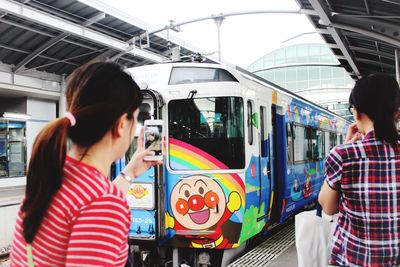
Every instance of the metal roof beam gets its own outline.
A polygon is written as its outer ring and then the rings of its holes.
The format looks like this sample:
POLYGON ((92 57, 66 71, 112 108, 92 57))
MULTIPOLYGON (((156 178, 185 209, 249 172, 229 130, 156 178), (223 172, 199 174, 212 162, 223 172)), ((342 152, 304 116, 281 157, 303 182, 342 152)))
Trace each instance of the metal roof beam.
POLYGON ((383 34, 361 28, 339 23, 333 23, 329 26, 336 28, 341 29, 348 31, 354 31, 352 32, 360 33, 368 37, 376 39, 398 47, 400 47, 400 40, 393 38, 383 34))
POLYGON ((13 69, 14 72, 18 72, 20 70, 27 64, 42 53, 54 45, 70 35, 69 33, 63 33, 49 40, 43 44, 34 51, 27 56, 18 63, 16 65, 13 69))
MULTIPOLYGON (((399 29, 398 24, 390 22, 386 20, 381 20, 370 17, 358 17, 355 15, 350 15, 334 14, 332 21, 332 23, 338 23, 345 24, 358 27, 358 25, 362 25, 363 28, 368 30, 370 29, 376 32, 380 32, 388 36, 392 36, 397 37, 399 34, 399 29)), ((398 15, 397 18, 400 18, 398 15)))
POLYGON ((368 4, 368 0, 364 0, 364 4, 366 8, 367 14, 370 15, 371 13, 370 14, 370 9, 368 4))
POLYGON ((103 60, 108 59, 110 55, 116 52, 116 51, 112 49, 109 49, 91 59, 93 61, 99 60, 103 60))
POLYGON ((109 58, 111 61, 116 61, 121 57, 127 53, 123 52, 119 52, 119 53, 109 58))
POLYGON ((130 62, 134 64, 137 64, 139 62, 134 60, 133 60, 129 58, 123 56, 119 58, 122 60, 124 60, 130 62))
POLYGON ((381 0, 381 1, 393 4, 398 5, 400 5, 400 3, 395 1, 398 1, 396 0, 381 0))
POLYGON ((82 23, 82 25, 86 27, 91 25, 105 18, 106 16, 107 15, 103 12, 98 12, 98 13, 91 17, 87 19, 87 20, 82 23))
POLYGON ((315 31, 316 29, 316 33, 323 34, 330 34, 329 30, 328 29, 316 28, 315 31))
POLYGON ((330 13, 322 3, 318 0, 309 0, 314 9, 318 14, 319 17, 323 24, 328 26, 328 30, 345 57, 353 71, 358 77, 362 77, 361 76, 360 72, 353 59, 349 51, 344 43, 341 38, 339 34, 335 28, 329 27, 332 23, 330 16, 327 15, 330 14, 330 13))
POLYGON ((339 46, 336 44, 330 43, 326 43, 327 47, 328 47, 332 49, 339 49, 339 46))
POLYGON ((111 48, 121 51, 126 51, 130 54, 147 59, 153 62, 163 62, 166 58, 159 55, 141 49, 137 47, 133 47, 130 51, 130 47, 128 43, 108 36, 91 29, 85 27, 76 23, 71 22, 43 12, 34 8, 9 0, 0 0, 0 9, 6 12, 20 17, 60 31, 69 33, 87 40, 104 45, 111 48))
POLYGON ((17 48, 9 46, 4 44, 0 44, 0 48, 2 48, 13 51, 26 54, 30 54, 30 52, 17 48))
POLYGON ((351 14, 347 14, 336 12, 332 12, 332 16, 348 17, 355 18, 361 18, 378 19, 399 19, 400 17, 400 15, 375 15, 351 14))
POLYGON ((349 50, 350 49, 356 52, 359 52, 372 55, 376 55, 393 60, 394 60, 394 55, 380 51, 377 53, 378 52, 374 49, 363 48, 355 46, 349 46, 349 50))
MULTIPOLYGON (((47 4, 42 1, 36 1, 38 0, 31 2, 29 6, 53 15, 63 19, 66 19, 75 23, 81 24, 86 19, 81 17, 74 14, 70 13, 51 5, 47 4)), ((62 8, 67 8, 73 4, 73 1, 68 1, 71 2, 62 8)))
MULTIPOLYGON (((31 28, 33 27, 24 26, 14 22, 10 21, 9 20, 0 18, 0 22, 2 22, 19 28, 46 36, 52 38, 58 36, 41 30, 31 28)), ((98 49, 70 40, 67 39, 63 41, 65 42, 79 46, 86 48, 90 50, 96 50, 98 49)))
MULTIPOLYGON (((78 55, 64 59, 65 60, 70 60, 75 59, 77 58, 86 56, 96 53, 96 51, 92 51, 90 52, 78 55)), ((63 61, 62 59, 60 62, 54 62, 48 63, 41 65, 33 67, 37 69, 41 68, 57 64, 63 61)), ((104 48, 103 50, 98 50, 100 51, 98 52, 103 52, 104 48)))
POLYGON ((368 39, 366 38, 368 37, 360 33, 351 31, 342 31, 342 33, 345 37, 349 37, 359 39, 364 40, 368 39))
POLYGON ((395 66, 390 64, 380 62, 374 61, 376 60, 363 59, 365 58, 360 58, 356 57, 357 61, 367 64, 372 65, 378 67, 382 67, 391 69, 395 69, 395 66))
MULTIPOLYGON (((1 17, 0 18, 0 22, 13 26, 26 30, 36 33, 46 36, 51 37, 55 37, 55 35, 45 32, 41 30, 35 29, 31 27, 25 26, 1 17)), ((8 13, 3 13, 6 14, 8 13)))
MULTIPOLYGON (((58 62, 62 62, 70 65, 77 66, 78 66, 78 64, 67 61, 68 60, 59 59, 47 56, 42 55, 38 55, 38 57, 54 61, 58 62)), ((2 48, 13 51, 26 54, 31 54, 31 52, 17 48, 12 47, 2 44, 0 44, 0 48, 2 48)))
POLYGON ((341 55, 336 55, 335 53, 335 57, 339 60, 347 60, 345 56, 341 55))
POLYGON ((91 60, 91 61, 102 60, 107 60, 105 59, 112 60, 116 60, 121 59, 130 62, 134 64, 138 63, 138 61, 122 56, 126 54, 126 53, 121 52, 116 55, 117 56, 109 57, 114 53, 116 53, 116 51, 112 49, 110 49, 98 55, 92 59, 91 60), (116 59, 112 59, 115 57, 116 57, 116 59))

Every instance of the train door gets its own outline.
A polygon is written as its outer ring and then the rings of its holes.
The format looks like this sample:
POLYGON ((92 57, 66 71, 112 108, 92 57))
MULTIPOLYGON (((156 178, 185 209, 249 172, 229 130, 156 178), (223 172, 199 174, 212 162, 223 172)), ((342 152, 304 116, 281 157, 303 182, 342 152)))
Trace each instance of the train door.
MULTIPOLYGON (((149 169, 140 176, 135 179, 126 197, 129 206, 132 212, 132 217, 129 235, 130 243, 134 244, 139 241, 145 240, 149 243, 154 242, 157 238, 161 238, 164 233, 163 229, 164 225, 163 220, 164 201, 159 201, 164 199, 163 192, 163 171, 162 167, 158 166, 149 169)), ((162 114, 161 110, 164 103, 162 97, 157 92, 150 90, 142 90, 143 96, 143 101, 139 108, 138 121, 138 125, 144 125, 144 120, 155 119, 161 119, 162 114)), ((127 159, 129 161, 137 147, 138 140, 138 136, 135 136, 135 139, 127 153, 127 159)))
POLYGON ((260 150, 259 143, 260 143, 258 131, 260 127, 259 113, 256 106, 252 100, 247 100, 247 115, 248 137, 248 153, 251 157, 250 159, 250 163, 246 171, 246 187, 253 188, 246 193, 246 208, 250 208, 251 206, 258 207, 259 213, 257 216, 257 220, 261 213, 262 215, 265 211, 260 208, 262 203, 262 196, 261 173, 260 156, 259 152, 260 150))
POLYGON ((260 155, 259 159, 260 163, 259 173, 261 190, 260 195, 260 206, 264 208, 260 208, 258 220, 261 220, 268 217, 272 187, 271 182, 270 145, 271 140, 268 136, 267 125, 268 125, 267 116, 267 110, 265 106, 260 106, 259 110, 260 132, 259 144, 260 148, 260 155))
POLYGON ((270 204, 269 219, 270 223, 278 222, 280 214, 280 210, 278 198, 279 197, 277 193, 278 191, 278 160, 277 162, 278 156, 277 137, 278 133, 277 128, 277 109, 276 105, 271 105, 271 128, 272 126, 270 141, 271 139, 270 150, 270 159, 269 163, 271 171, 271 197, 270 204))

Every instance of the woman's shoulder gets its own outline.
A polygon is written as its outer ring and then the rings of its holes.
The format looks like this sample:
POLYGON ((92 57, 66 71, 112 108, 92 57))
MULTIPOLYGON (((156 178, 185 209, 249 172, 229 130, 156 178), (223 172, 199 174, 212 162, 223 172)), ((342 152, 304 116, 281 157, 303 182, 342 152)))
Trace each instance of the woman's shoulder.
POLYGON ((364 144, 361 139, 358 141, 353 143, 341 144, 336 146, 331 150, 331 154, 334 153, 338 157, 339 157, 343 160, 345 160, 354 158, 358 158, 363 155, 362 151, 364 150, 364 144))
POLYGON ((68 202, 74 206, 74 208, 79 210, 83 206, 85 206, 105 195, 112 196, 121 200, 121 202, 125 201, 123 195, 109 179, 94 168, 88 166, 75 164, 67 161, 64 167, 64 176, 62 186, 60 189, 61 196, 65 198, 71 198, 68 202))
POLYGON ((389 156, 395 156, 400 153, 395 152, 400 150, 400 142, 394 151, 390 145, 386 143, 386 144, 374 138, 365 139, 359 140, 355 142, 346 144, 342 144, 335 147, 331 152, 333 151, 339 155, 344 160, 348 159, 367 158, 385 158, 389 156))

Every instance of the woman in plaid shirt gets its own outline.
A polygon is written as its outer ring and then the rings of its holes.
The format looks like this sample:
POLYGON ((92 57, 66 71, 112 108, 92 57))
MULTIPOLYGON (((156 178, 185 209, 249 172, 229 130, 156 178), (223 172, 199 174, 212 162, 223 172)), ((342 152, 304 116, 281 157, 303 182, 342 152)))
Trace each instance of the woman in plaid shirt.
POLYGON ((350 95, 349 101, 351 111, 354 116, 355 123, 349 127, 345 143, 332 149, 326 161, 325 181, 320 192, 319 201, 325 212, 332 215, 338 211, 339 215, 337 226, 334 232, 333 241, 333 246, 330 263, 335 265, 346 266, 400 266, 400 139, 396 125, 398 117, 400 104, 400 91, 399 86, 395 79, 388 75, 376 74, 361 79, 357 81, 350 95))

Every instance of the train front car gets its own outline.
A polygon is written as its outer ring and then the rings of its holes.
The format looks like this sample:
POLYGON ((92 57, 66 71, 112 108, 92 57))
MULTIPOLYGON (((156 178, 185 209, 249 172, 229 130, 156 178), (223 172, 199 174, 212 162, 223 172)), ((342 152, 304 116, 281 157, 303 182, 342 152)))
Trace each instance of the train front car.
MULTIPOLYGON (((165 103, 158 117, 165 121, 166 157, 160 184, 162 187, 155 210, 164 217, 154 215, 161 227, 154 227, 157 245, 164 253, 168 246, 172 252, 174 264, 187 263, 191 266, 209 265, 216 266, 226 265, 244 246, 246 240, 262 231, 267 219, 267 210, 270 198, 270 166, 267 167, 268 157, 261 160, 260 156, 261 146, 257 129, 261 124, 266 129, 264 135, 268 136, 266 119, 260 123, 256 109, 260 107, 256 101, 257 90, 242 85, 234 74, 219 64, 174 63, 148 66, 130 69, 136 81, 143 87, 148 87, 148 91, 157 92, 165 103), (262 178, 269 183, 262 188, 262 178)), ((133 220, 131 229, 138 229, 134 222, 143 221, 135 217, 135 213, 143 213, 143 209, 139 211, 133 207, 132 212, 133 220)), ((270 99, 270 93, 266 92, 258 98, 270 99)), ((133 233, 130 240, 144 241, 133 233)), ((264 102, 263 109, 266 117, 268 103, 264 102)))

